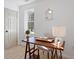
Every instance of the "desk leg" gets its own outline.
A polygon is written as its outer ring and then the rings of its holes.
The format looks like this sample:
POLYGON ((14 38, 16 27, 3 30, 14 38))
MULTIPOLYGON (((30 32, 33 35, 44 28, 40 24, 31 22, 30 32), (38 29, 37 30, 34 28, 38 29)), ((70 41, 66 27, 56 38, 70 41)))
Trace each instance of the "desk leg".
MULTIPOLYGON (((33 52, 33 58, 35 59, 35 54, 33 52)), ((34 45, 34 50, 35 48, 35 43, 34 45)))
MULTIPOLYGON (((40 57, 39 48, 38 51, 38 59, 40 59, 40 57)), ((36 46, 38 47, 38 45, 36 46)))
POLYGON ((29 59, 31 59, 30 47, 30 44, 28 42, 29 52, 29 59))
POLYGON ((25 54, 25 55, 24 59, 26 59, 27 51, 27 44, 26 42, 25 54))

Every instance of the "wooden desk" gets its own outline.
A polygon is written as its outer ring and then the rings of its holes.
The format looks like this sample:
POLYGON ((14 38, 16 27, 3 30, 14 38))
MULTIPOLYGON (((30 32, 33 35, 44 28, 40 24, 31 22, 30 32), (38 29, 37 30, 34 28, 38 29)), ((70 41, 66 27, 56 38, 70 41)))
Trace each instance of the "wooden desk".
MULTIPOLYGON (((62 46, 58 47, 57 44, 56 46, 54 42, 48 42, 37 40, 37 38, 33 39, 29 38, 29 40, 27 42, 26 39, 21 41, 32 44, 37 45, 45 46, 49 48, 59 50, 63 51, 64 49, 64 47, 62 46)), ((40 38, 38 39, 42 39, 44 38, 40 38)), ((48 39, 46 40, 50 40, 52 39, 48 39)), ((30 51, 30 50, 29 49, 29 51, 30 51)), ((25 56, 26 56, 26 55, 25 54, 25 56)))
MULTIPOLYGON (((58 47, 57 44, 56 46, 54 42, 49 43, 49 42, 40 41, 36 39, 29 39, 29 41, 27 41, 31 44, 40 45, 45 46, 49 48, 54 48, 55 49, 62 50, 63 52, 64 48, 63 46, 58 47)), ((27 42, 26 39, 21 41, 26 42, 27 42)), ((50 40, 52 39, 48 39, 46 40, 50 40)), ((41 38, 40 37, 40 39, 41 39, 41 38)))

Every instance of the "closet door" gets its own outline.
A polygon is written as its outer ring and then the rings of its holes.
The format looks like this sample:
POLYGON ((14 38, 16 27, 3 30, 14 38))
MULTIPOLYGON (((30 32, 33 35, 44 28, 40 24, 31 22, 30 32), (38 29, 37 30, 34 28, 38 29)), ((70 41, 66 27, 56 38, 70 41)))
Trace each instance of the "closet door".
POLYGON ((17 18, 16 20, 16 13, 11 11, 6 11, 8 12, 5 12, 4 25, 5 25, 4 28, 4 32, 5 30, 4 35, 4 42, 5 48, 9 48, 15 46, 17 44, 16 31, 16 24, 17 26, 16 22, 17 18))

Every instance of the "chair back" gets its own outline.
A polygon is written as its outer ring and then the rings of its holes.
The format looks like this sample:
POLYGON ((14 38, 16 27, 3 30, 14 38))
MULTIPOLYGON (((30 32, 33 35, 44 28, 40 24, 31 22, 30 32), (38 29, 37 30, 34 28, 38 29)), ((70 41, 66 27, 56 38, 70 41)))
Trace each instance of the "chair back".
POLYGON ((61 46, 61 47, 65 48, 65 42, 64 40, 61 46))

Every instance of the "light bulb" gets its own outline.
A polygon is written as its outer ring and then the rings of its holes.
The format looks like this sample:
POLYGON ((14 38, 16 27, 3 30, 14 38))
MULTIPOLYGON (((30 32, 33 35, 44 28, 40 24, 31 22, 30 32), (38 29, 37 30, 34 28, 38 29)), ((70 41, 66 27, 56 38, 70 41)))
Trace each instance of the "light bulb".
POLYGON ((47 12, 51 14, 53 12, 50 10, 47 12))

